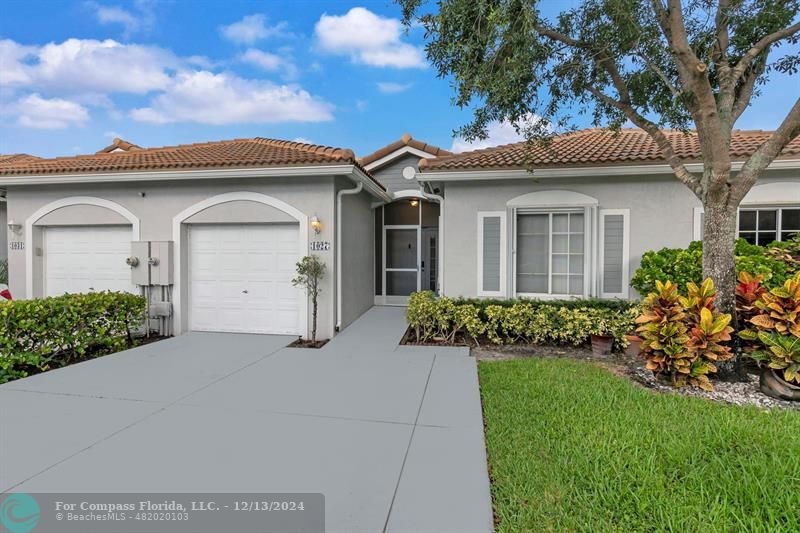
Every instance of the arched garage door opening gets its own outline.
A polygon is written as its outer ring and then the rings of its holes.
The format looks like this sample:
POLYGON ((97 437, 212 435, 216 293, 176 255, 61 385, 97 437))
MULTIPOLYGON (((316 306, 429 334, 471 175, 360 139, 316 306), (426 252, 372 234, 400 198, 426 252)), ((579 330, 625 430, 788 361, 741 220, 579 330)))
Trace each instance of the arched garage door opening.
POLYGON ((131 280, 130 268, 125 262, 130 253, 131 241, 139 240, 140 228, 139 219, 123 206, 113 201, 95 197, 66 197, 47 204, 31 215, 25 222, 26 254, 26 294, 28 298, 108 290, 116 291, 139 292, 131 280), (37 249, 42 252, 34 254, 37 249))
POLYGON ((291 284, 297 262, 308 248, 307 216, 295 208, 275 198, 258 193, 240 192, 219 195, 194 205, 175 217, 173 229, 176 243, 176 284, 175 296, 176 328, 183 330, 276 334, 305 335, 307 327, 307 300, 304 292, 291 284), (252 217, 229 216, 231 203, 256 202, 269 211, 254 211, 252 217), (205 216, 216 206, 220 207, 215 216, 205 216))

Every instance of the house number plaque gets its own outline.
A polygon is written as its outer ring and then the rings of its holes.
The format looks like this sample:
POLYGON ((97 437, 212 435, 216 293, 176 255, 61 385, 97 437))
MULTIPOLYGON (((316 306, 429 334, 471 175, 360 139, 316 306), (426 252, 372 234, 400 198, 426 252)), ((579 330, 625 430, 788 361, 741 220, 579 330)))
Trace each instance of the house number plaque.
POLYGON ((311 241, 310 244, 310 251, 330 251, 330 241, 311 241))
POLYGON ((24 250, 25 248, 25 243, 22 241, 13 241, 9 242, 9 249, 12 250, 24 250))

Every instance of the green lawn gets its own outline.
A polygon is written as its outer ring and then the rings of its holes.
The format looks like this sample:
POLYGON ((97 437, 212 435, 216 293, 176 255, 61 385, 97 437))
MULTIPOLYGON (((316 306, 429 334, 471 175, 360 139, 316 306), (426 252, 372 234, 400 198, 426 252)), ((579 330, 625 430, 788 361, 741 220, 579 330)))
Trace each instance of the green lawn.
POLYGON ((800 412, 772 411, 727 406, 700 399, 668 394, 655 394, 590 363, 552 359, 528 359, 522 360, 481 362, 479 368, 493 496, 499 532, 558 531, 664 531, 687 532, 734 531, 800 531, 800 412))

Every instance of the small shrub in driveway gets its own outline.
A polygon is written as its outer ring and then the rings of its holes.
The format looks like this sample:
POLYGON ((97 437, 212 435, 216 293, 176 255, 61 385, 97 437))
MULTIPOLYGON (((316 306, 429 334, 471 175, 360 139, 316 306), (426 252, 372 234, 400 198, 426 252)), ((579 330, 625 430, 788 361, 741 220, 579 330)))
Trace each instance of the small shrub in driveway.
POLYGON ((71 364, 85 359, 118 351, 133 345, 132 332, 142 327, 146 301, 142 296, 119 292, 98 292, 86 294, 73 294, 32 300, 0 301, 0 383, 71 364))
POLYGON ((296 265, 296 275, 292 280, 292 284, 297 287, 302 287, 311 299, 312 305, 312 327, 310 343, 310 347, 318 347, 316 337, 317 329, 318 307, 318 298, 321 291, 321 283, 325 276, 326 270, 326 265, 315 255, 309 255, 302 258, 296 265))

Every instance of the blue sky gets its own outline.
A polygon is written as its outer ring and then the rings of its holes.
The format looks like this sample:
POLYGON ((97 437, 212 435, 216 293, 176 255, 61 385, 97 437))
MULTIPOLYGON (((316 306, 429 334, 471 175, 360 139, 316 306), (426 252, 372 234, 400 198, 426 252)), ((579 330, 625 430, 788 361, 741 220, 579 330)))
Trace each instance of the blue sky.
MULTIPOLYGON (((353 148, 359 155, 368 153, 408 132, 417 138, 447 148, 453 147, 452 130, 469 121, 469 111, 452 107, 449 81, 439 79, 424 58, 422 30, 403 31, 399 23, 399 9, 392 1, 307 1, 114 0, 58 1, 6 0, 0 20, 0 153, 27 153, 51 156, 91 153, 109 144, 115 135, 146 147, 242 137, 263 136, 353 148)), ((786 94, 797 94, 789 79, 780 77, 739 121, 740 128, 773 129, 788 109, 786 94)), ((514 141, 512 128, 499 125, 491 129, 490 145, 514 141)), ((564 4, 551 0, 544 9, 553 11, 564 4)))

